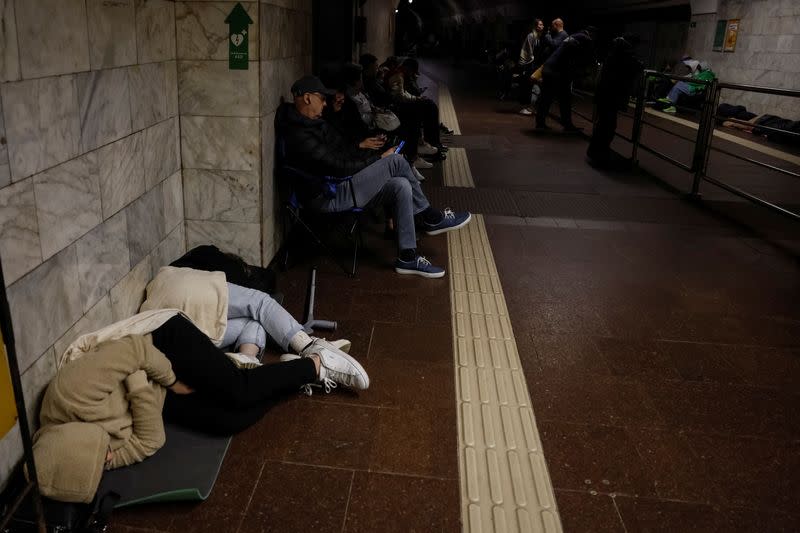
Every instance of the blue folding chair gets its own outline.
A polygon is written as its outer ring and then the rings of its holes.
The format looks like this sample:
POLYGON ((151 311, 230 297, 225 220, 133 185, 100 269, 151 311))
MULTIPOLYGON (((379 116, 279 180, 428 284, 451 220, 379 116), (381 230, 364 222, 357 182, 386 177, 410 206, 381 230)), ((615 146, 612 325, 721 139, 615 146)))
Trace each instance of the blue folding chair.
POLYGON ((284 220, 283 229, 282 257, 281 262, 284 269, 288 268, 289 258, 289 242, 292 228, 301 227, 337 264, 348 276, 355 276, 357 268, 358 254, 362 242, 361 223, 363 208, 358 206, 351 177, 315 176, 286 163, 286 148, 285 141, 278 126, 278 121, 276 116, 276 170, 278 178, 279 189, 283 189, 285 199, 283 203, 284 220), (353 202, 353 206, 343 211, 333 212, 322 212, 304 205, 295 188, 297 182, 313 183, 322 181, 327 194, 335 195, 337 187, 344 183, 350 182, 350 190, 353 202), (346 219, 345 226, 347 237, 353 242, 352 259, 350 267, 342 263, 313 228, 309 219, 312 215, 316 218, 332 219, 346 219))

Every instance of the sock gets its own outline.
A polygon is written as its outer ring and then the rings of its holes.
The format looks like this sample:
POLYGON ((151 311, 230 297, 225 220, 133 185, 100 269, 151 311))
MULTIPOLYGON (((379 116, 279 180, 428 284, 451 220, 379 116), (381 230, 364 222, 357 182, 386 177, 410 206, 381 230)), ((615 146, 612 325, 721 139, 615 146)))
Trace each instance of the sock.
POLYGON ((312 338, 302 330, 301 330, 290 339, 289 346, 295 353, 299 353, 305 348, 313 342, 312 338))
POLYGON ((443 218, 442 212, 433 208, 429 206, 420 214, 422 219, 426 224, 433 225, 437 224, 441 222, 443 218))
POLYGON ((415 259, 417 255, 415 249, 405 249, 400 251, 399 257, 401 261, 411 261, 415 259))

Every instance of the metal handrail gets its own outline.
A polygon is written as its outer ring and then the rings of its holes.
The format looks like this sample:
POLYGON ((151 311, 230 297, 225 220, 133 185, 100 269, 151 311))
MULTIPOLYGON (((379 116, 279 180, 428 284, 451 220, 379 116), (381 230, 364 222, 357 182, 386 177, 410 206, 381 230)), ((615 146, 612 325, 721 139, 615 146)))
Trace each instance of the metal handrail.
MULTIPOLYGON (((713 146, 712 140, 718 117, 717 112, 722 89, 745 91, 800 98, 800 90, 792 90, 741 84, 725 83, 715 80, 709 81, 677 76, 650 70, 644 70, 635 108, 632 141, 632 160, 638 164, 638 153, 641 148, 674 165, 694 173, 690 196, 700 198, 700 186, 703 181, 713 184, 735 195, 772 210, 799 222, 800 215, 769 202, 743 190, 708 175, 707 171, 711 151, 714 150, 774 171, 794 177, 800 177, 797 173, 713 146), (691 165, 686 165, 669 156, 641 143, 642 126, 646 124, 689 141, 690 140, 644 120, 645 97, 648 91, 650 83, 654 77, 683 81, 705 85, 705 97, 701 108, 694 152, 691 165)), ((799 135, 798 133, 771 127, 763 127, 764 130, 799 135)), ((746 122, 732 119, 737 122, 751 124, 746 122)))

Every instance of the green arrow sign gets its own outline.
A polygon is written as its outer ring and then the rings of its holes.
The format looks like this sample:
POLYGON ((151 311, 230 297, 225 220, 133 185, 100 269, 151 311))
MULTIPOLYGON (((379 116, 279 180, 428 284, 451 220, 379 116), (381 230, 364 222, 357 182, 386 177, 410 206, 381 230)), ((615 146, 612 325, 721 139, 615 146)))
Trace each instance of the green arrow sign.
POLYGON ((224 22, 229 25, 229 69, 244 70, 248 70, 249 49, 248 26, 254 22, 240 3, 237 3, 224 22))

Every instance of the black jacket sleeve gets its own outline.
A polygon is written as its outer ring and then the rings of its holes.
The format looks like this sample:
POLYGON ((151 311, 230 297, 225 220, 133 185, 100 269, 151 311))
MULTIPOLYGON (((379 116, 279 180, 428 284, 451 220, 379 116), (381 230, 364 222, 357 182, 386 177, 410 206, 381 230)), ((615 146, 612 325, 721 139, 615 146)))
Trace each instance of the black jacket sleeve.
POLYGON ((354 174, 380 159, 380 154, 376 152, 350 148, 346 142, 325 142, 318 130, 304 129, 297 133, 297 145, 299 149, 295 155, 301 169, 314 173, 339 177, 346 177, 354 174), (301 162, 307 160, 314 168, 310 168, 301 162))

